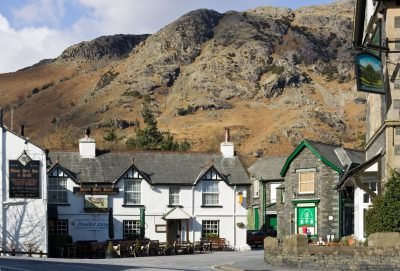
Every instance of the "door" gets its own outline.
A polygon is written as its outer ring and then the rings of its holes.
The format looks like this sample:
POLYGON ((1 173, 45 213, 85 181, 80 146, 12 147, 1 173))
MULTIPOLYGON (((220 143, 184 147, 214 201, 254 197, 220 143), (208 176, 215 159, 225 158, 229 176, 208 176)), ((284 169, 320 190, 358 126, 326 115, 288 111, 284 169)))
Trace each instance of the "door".
POLYGON ((352 206, 346 206, 344 207, 343 218, 343 233, 342 231, 343 236, 345 236, 350 235, 354 233, 354 207, 352 206))
POLYGON ((259 209, 260 208, 256 207, 254 209, 254 229, 259 229, 259 209))
POLYGON ((268 218, 268 229, 278 230, 277 229, 277 215, 269 215, 268 218))
POLYGON ((317 231, 316 224, 316 220, 315 216, 316 210, 315 212, 316 207, 298 207, 297 210, 297 232, 301 234, 303 233, 309 235, 313 236, 316 235, 317 231))

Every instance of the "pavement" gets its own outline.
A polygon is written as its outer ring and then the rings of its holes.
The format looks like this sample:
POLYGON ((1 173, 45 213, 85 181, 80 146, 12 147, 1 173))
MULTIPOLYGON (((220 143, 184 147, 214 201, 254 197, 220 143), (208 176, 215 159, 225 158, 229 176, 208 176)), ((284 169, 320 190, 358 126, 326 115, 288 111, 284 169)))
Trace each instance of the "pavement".
POLYGON ((298 269, 287 268, 277 267, 269 265, 264 262, 263 252, 265 252, 262 250, 258 250, 255 255, 250 258, 247 258, 247 260, 242 260, 238 259, 231 263, 222 265, 214 266, 214 269, 228 271, 298 271, 298 269))

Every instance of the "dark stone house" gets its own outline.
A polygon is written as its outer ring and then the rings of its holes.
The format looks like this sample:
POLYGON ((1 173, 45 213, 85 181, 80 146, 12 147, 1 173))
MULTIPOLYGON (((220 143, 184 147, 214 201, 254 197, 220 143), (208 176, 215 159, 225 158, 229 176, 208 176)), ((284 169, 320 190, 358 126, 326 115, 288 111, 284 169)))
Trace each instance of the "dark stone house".
POLYGON ((306 233, 317 239, 319 235, 325 240, 330 239, 352 234, 354 230, 354 189, 351 185, 341 190, 336 189, 342 175, 349 170, 363 163, 365 159, 364 152, 324 143, 303 140, 288 157, 268 157, 259 159, 248 169, 253 182, 249 196, 251 203, 249 204, 248 219, 249 229, 262 229, 266 231, 273 229, 277 230, 278 236, 290 234, 299 234, 306 233))

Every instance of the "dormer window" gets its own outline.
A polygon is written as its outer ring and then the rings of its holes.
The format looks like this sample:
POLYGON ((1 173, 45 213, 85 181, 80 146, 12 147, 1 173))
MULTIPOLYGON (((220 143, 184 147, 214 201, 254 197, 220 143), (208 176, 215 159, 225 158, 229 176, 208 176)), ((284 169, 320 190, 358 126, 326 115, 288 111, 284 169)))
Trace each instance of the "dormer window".
POLYGON ((205 206, 218 206, 219 204, 219 184, 221 180, 221 178, 217 171, 213 169, 210 169, 205 175, 202 180, 202 205, 205 206))
POLYGON ((68 177, 64 172, 64 171, 57 167, 49 173, 48 184, 48 203, 51 204, 68 204, 68 194, 67 183, 68 177))
POLYGON ((141 187, 142 179, 137 170, 136 170, 132 168, 126 173, 122 179, 124 184, 124 204, 129 205, 140 205, 142 202, 142 194, 141 187))

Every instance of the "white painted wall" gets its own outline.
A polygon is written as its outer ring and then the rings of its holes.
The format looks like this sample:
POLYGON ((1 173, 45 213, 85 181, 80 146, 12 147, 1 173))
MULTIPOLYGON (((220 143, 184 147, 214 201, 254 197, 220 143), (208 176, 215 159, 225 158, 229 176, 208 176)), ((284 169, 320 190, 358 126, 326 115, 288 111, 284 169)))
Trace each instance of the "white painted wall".
POLYGON ((47 194, 46 157, 45 152, 38 147, 26 141, 22 138, 4 129, 0 133, 0 165, 1 187, 0 193, 1 203, 0 219, 1 227, 1 246, 3 250, 9 250, 13 247, 18 251, 27 251, 31 245, 36 252, 42 251, 43 253, 47 253, 47 194), (40 160, 40 187, 41 191, 39 199, 9 198, 9 160, 15 160, 20 157, 24 150, 34 160, 40 160))
MULTIPOLYGON (((220 237, 226 238, 229 243, 232 247, 246 243, 246 229, 240 229, 235 225, 239 222, 246 224, 246 200, 247 196, 245 187, 228 186, 224 181, 219 181, 219 202, 222 207, 218 208, 202 208, 202 184, 200 180, 195 186, 181 186, 179 195, 180 199, 180 204, 185 212, 193 218, 189 222, 189 241, 198 240, 201 238, 201 229, 203 220, 220 220, 220 237), (237 194, 239 191, 243 193, 243 200, 240 205, 237 194)), ((152 186, 146 181, 142 179, 142 203, 145 207, 146 233, 146 237, 155 240, 166 241, 166 233, 157 233, 155 230, 156 225, 166 225, 166 221, 161 218, 172 208, 167 206, 169 205, 169 186, 163 185, 152 186)), ((108 214, 96 214, 84 212, 84 197, 81 195, 76 195, 72 193, 74 186, 78 186, 70 179, 68 179, 69 201, 70 206, 58 206, 59 219, 69 219, 69 234, 72 236, 74 241, 81 240, 93 240, 104 241, 108 239, 108 227, 97 231, 83 230, 75 227, 75 220, 84 218, 95 220, 105 220, 108 224, 108 214)), ((114 219, 115 239, 123 239, 123 220, 140 220, 140 207, 123 207, 124 193, 123 181, 119 181, 117 184, 119 191, 118 195, 109 195, 109 207, 113 208, 114 219)), ((186 222, 182 222, 186 232, 186 222)), ((183 232, 181 237, 185 239, 183 232)))

